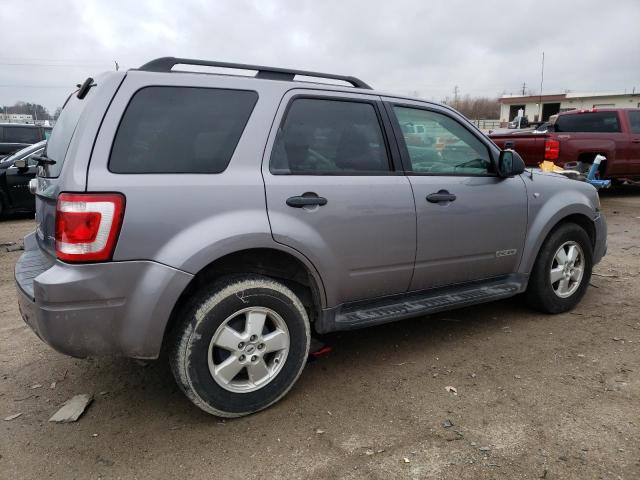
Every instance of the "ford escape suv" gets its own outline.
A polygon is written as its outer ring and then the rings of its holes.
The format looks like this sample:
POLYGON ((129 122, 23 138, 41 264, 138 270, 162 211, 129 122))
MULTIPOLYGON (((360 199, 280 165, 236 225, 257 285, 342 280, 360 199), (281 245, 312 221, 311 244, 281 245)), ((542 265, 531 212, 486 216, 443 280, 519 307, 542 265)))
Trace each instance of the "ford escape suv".
POLYGON ((523 294, 531 305, 550 314, 572 309, 586 292, 593 265, 606 253, 606 227, 596 190, 588 184, 537 171, 527 171, 516 152, 502 151, 459 113, 444 105, 374 91, 358 78, 266 67, 163 57, 128 72, 112 72, 88 79, 67 101, 39 162, 39 174, 31 186, 36 196, 36 231, 25 238, 25 252, 17 263, 15 275, 22 317, 41 339, 60 352, 79 357, 108 353, 153 360, 166 347, 177 383, 194 404, 210 413, 229 418, 265 409, 286 394, 304 369, 312 334, 352 329, 523 294), (187 72, 193 65, 217 67, 213 73, 187 72), (237 69, 256 72, 253 77, 239 75, 237 69))

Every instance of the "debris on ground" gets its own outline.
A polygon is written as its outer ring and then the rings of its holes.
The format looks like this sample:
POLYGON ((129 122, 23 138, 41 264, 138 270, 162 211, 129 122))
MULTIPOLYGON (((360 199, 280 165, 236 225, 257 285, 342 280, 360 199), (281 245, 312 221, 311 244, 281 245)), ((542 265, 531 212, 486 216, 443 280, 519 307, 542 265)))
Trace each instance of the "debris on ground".
POLYGON ((10 421, 15 419, 19 417, 24 414, 21 412, 11 415, 8 416, 4 418, 4 421, 10 421))
POLYGON ((80 394, 74 396, 63 405, 49 420, 49 422, 64 423, 76 422, 80 416, 84 413, 86 409, 93 400, 93 395, 89 394, 80 394))
POLYGON ((403 458, 404 463, 408 463, 406 464, 410 463, 410 460, 406 457, 403 458))
POLYGON ((452 395, 457 395, 457 391, 456 387, 450 386, 446 386, 445 389, 448 392, 454 394, 452 395))
POLYGON ((454 426, 453 422, 451 420, 447 419, 442 423, 442 424, 444 428, 450 428, 454 426))
POLYGON ((42 387, 42 384, 35 384, 30 386, 30 389, 37 389, 42 387))
POLYGON ((14 245, 7 246, 6 249, 7 252, 12 252, 24 250, 24 245, 20 244, 12 244, 14 245))
POLYGON ((314 433, 319 434, 324 434, 325 432, 324 430, 320 429, 316 429, 316 432, 314 433))
POLYGON ((484 452, 490 452, 491 450, 491 448, 489 447, 481 447, 480 446, 479 451, 484 452))

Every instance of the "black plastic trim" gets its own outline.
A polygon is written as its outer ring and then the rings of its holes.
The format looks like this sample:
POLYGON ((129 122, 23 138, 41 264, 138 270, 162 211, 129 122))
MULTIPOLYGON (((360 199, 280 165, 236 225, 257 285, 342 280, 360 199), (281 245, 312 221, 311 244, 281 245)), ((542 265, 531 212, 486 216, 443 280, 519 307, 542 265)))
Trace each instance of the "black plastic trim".
POLYGON ((256 78, 278 80, 293 81, 296 75, 319 78, 338 80, 346 82, 357 88, 368 89, 372 88, 363 81, 356 77, 317 72, 266 66, 213 61, 173 57, 162 57, 153 60, 139 67, 137 70, 157 72, 171 72, 174 66, 180 64, 188 65, 207 66, 240 70, 257 70, 256 78))
POLYGON ((348 303, 332 308, 322 310, 315 324, 316 332, 321 333, 350 330, 411 318, 515 296, 525 290, 528 282, 528 276, 520 274, 512 274, 506 276, 498 277, 469 283, 459 284, 422 291, 417 291, 374 299, 348 303))

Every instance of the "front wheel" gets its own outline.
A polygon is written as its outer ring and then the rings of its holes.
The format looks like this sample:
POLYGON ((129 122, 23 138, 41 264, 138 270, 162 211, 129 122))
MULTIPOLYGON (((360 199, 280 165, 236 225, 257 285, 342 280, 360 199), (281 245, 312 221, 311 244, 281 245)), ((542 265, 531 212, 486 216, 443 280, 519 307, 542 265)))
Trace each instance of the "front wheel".
POLYGON ((287 393, 302 372, 308 355, 310 340, 310 327, 307 313, 297 296, 283 284, 265 277, 246 276, 224 279, 199 291, 184 312, 182 321, 174 331, 170 359, 172 370, 180 388, 194 404, 206 412, 223 417, 238 417, 264 409, 277 401, 287 393))
POLYGON ((585 230, 576 224, 567 223, 558 227, 545 241, 540 251, 531 274, 526 294, 527 303, 533 308, 548 313, 560 313, 573 309, 585 294, 591 277, 593 260, 592 244, 585 230))

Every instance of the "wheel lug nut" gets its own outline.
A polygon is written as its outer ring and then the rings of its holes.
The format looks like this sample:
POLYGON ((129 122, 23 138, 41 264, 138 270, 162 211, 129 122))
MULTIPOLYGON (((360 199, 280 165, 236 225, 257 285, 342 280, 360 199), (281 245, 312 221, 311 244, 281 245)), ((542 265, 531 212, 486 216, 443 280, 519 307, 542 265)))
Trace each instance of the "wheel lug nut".
POLYGON ((238 345, 238 349, 240 349, 244 348, 245 344, 244 342, 240 342, 238 345))
POLYGON ((256 340, 257 336, 256 335, 252 335, 251 334, 250 341, 252 341, 252 342, 256 340))
POLYGON ((244 356, 246 355, 240 355, 239 360, 240 361, 244 361, 246 357, 244 356))
POLYGON ((260 344, 256 347, 260 350, 262 350, 264 348, 264 344, 260 344))
POLYGON ((255 362, 256 361, 258 357, 254 355, 254 356, 251 357, 251 361, 255 362))

